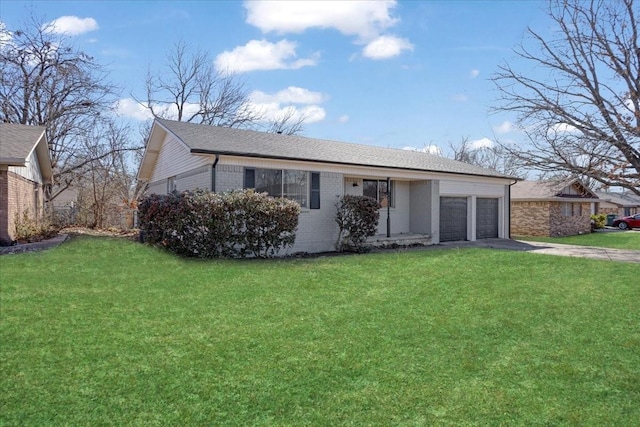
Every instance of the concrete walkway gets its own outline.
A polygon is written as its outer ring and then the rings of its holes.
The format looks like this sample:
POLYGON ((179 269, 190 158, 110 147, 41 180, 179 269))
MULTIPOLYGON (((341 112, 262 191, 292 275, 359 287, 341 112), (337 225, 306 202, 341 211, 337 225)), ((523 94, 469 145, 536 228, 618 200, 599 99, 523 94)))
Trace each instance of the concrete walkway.
POLYGON ((443 247, 481 247, 508 250, 514 250, 553 255, 585 258, 624 262, 640 263, 640 250, 628 250, 604 248, 570 245, 541 242, 526 241, 505 239, 484 239, 472 242, 467 241, 463 242, 445 242, 437 245, 443 247))

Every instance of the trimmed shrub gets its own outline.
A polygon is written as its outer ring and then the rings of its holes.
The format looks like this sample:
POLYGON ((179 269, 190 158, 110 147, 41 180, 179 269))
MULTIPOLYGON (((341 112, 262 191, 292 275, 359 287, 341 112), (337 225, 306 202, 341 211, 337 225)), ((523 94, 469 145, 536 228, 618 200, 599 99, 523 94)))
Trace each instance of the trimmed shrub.
POLYGON ((597 229, 603 229, 605 226, 607 218, 605 214, 592 214, 591 217, 592 230, 597 229))
POLYGON ((365 244, 368 237, 375 235, 378 227, 380 203, 375 199, 365 196, 360 196, 344 195, 338 202, 336 206, 337 210, 336 221, 339 226, 339 234, 336 246, 338 251, 349 250, 347 251, 363 252, 369 249, 365 244))
POLYGON ((296 202, 287 199, 270 197, 265 193, 256 193, 252 190, 236 191, 220 194, 202 190, 197 190, 193 192, 173 193, 166 195, 152 195, 145 198, 139 205, 139 225, 145 241, 162 246, 175 253, 185 256, 204 258, 237 257, 267 257, 275 255, 279 250, 294 243, 300 207, 296 202))

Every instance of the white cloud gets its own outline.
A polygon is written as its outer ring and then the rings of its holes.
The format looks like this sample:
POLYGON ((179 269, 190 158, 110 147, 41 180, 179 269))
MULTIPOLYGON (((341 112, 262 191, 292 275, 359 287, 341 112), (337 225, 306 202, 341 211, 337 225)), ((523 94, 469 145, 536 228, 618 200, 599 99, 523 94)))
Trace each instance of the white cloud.
POLYGON ((254 91, 251 95, 251 99, 253 102, 264 103, 271 103, 269 102, 292 104, 314 104, 321 103, 325 100, 325 96, 321 93, 298 87, 290 86, 288 88, 279 91, 274 94, 267 94, 261 91, 254 91))
POLYGON ((403 150, 419 152, 442 156, 442 150, 436 145, 425 145, 424 147, 420 148, 410 146, 406 146, 402 148, 403 150))
POLYGON ((6 27, 5 23, 1 21, 0 22, 0 48, 1 48, 10 43, 12 39, 12 34, 6 27))
POLYGON ((80 18, 76 16, 62 16, 44 25, 46 31, 57 34, 64 34, 73 36, 96 30, 99 28, 97 22, 94 18, 80 18))
POLYGON ((363 56, 375 60, 392 58, 399 55, 406 50, 413 50, 414 46, 406 39, 399 38, 391 35, 384 35, 377 38, 365 46, 363 50, 363 56))
POLYGON ((244 6, 247 11, 247 22, 266 33, 275 32, 280 34, 291 33, 301 33, 311 28, 334 29, 345 35, 356 35, 362 40, 369 40, 375 37, 388 28, 396 24, 397 20, 390 15, 391 10, 396 6, 396 0, 348 1, 319 1, 245 1, 244 6))
POLYGON ((472 141, 471 140, 469 144, 470 148, 474 150, 484 148, 490 148, 494 146, 494 142, 491 140, 485 137, 477 140, 472 141))
POLYGON ((468 96, 467 96, 463 94, 457 94, 452 97, 453 102, 454 101, 459 102, 464 102, 468 101, 468 96))
POLYGON ((326 116, 326 111, 320 105, 327 97, 319 92, 314 92, 307 89, 292 86, 271 95, 261 91, 254 91, 249 96, 249 102, 247 106, 250 110, 261 116, 263 121, 269 121, 281 119, 283 117, 290 116, 294 121, 303 117, 306 123, 314 123, 324 120, 326 116))
POLYGON ((361 55, 367 58, 379 60, 391 58, 399 55, 406 50, 413 50, 413 46, 408 40, 384 33, 400 21, 391 15, 398 2, 394 0, 329 1, 312 0, 308 1, 269 1, 245 1, 244 6, 247 11, 247 17, 246 22, 260 29, 265 33, 274 32, 278 34, 301 33, 310 29, 334 29, 347 36, 355 36, 355 43, 365 45, 361 55))
POLYGON ((494 131, 499 134, 505 134, 510 132, 514 130, 514 126, 512 122, 508 121, 505 121, 500 124, 496 126, 493 127, 494 131))
POLYGON ((579 131, 577 128, 572 125, 565 123, 557 123, 549 128, 549 132, 560 133, 578 133, 579 131))
POLYGON ((125 98, 117 101, 115 107, 116 112, 118 115, 127 117, 142 121, 153 118, 151 112, 146 108, 133 99, 129 98, 125 98))
POLYGON ((480 70, 476 69, 472 69, 470 72, 470 77, 472 78, 476 78, 480 74, 480 70))
POLYGON ((635 112, 635 107, 632 99, 628 98, 630 99, 625 100, 624 104, 628 110, 629 109, 631 112, 635 112))
POLYGON ((342 115, 338 118, 338 122, 341 123, 347 123, 350 119, 351 118, 347 115, 342 115))
POLYGON ((316 65, 319 56, 318 52, 309 58, 301 59, 296 59, 296 43, 284 39, 276 43, 272 43, 265 40, 251 40, 246 45, 237 47, 231 51, 225 51, 217 56, 214 62, 215 68, 220 72, 245 72, 257 70, 298 69, 303 67, 316 65))

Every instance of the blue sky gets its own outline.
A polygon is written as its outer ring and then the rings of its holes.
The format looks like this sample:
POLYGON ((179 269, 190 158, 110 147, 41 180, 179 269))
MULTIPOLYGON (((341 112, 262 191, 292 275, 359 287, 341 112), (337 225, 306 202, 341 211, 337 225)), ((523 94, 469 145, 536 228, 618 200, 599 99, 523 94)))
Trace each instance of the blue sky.
POLYGON ((512 49, 523 41, 528 25, 544 34, 550 24, 544 9, 546 1, 348 1, 338 2, 144 1, 3 1, 0 10, 0 21, 10 30, 18 28, 33 9, 45 22, 53 22, 58 30, 67 34, 77 46, 91 54, 110 71, 110 79, 122 88, 119 113, 133 122, 145 117, 144 111, 132 101, 132 95, 144 97, 144 81, 148 68, 159 68, 171 46, 181 39, 193 48, 210 52, 212 67, 222 70, 236 70, 245 81, 255 107, 275 116, 285 108, 293 108, 309 117, 302 133, 306 136, 397 148, 438 146, 446 153, 448 145, 466 138, 478 145, 488 144, 496 139, 517 142, 521 136, 512 125, 514 118, 501 114, 490 114, 489 107, 496 105, 498 94, 489 79, 503 60, 516 65, 512 49))

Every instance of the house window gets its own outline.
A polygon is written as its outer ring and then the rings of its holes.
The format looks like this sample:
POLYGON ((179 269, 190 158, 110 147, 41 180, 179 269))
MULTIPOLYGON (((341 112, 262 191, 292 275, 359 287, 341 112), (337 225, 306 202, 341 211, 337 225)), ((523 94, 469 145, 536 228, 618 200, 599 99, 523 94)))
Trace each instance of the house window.
POLYGON ((571 216, 582 216, 582 204, 580 203, 572 203, 572 211, 573 215, 571 216))
POLYGON ((388 206, 391 207, 395 207, 395 203, 393 195, 394 189, 394 183, 392 180, 390 183, 390 189, 387 188, 387 180, 363 180, 363 195, 376 199, 380 203, 383 208, 388 206))
POLYGON ((176 178, 174 175, 173 177, 169 177, 167 180, 167 193, 170 193, 177 190, 176 182, 176 178))
POLYGON ((40 199, 39 190, 37 186, 37 184, 34 189, 34 208, 36 221, 40 214, 40 199))
POLYGON ((244 188, 253 188, 257 192, 265 192, 274 197, 284 197, 299 203, 301 207, 309 207, 312 209, 320 209, 320 186, 319 173, 310 173, 306 171, 296 170, 264 169, 259 169, 247 168, 245 171, 245 179, 244 188), (311 189, 309 185, 309 175, 311 175, 311 189), (311 203, 309 203, 309 195, 311 195, 311 203))
POLYGON ((561 212, 562 216, 570 217, 575 216, 581 216, 582 214, 582 207, 581 203, 562 202, 561 205, 561 212))

